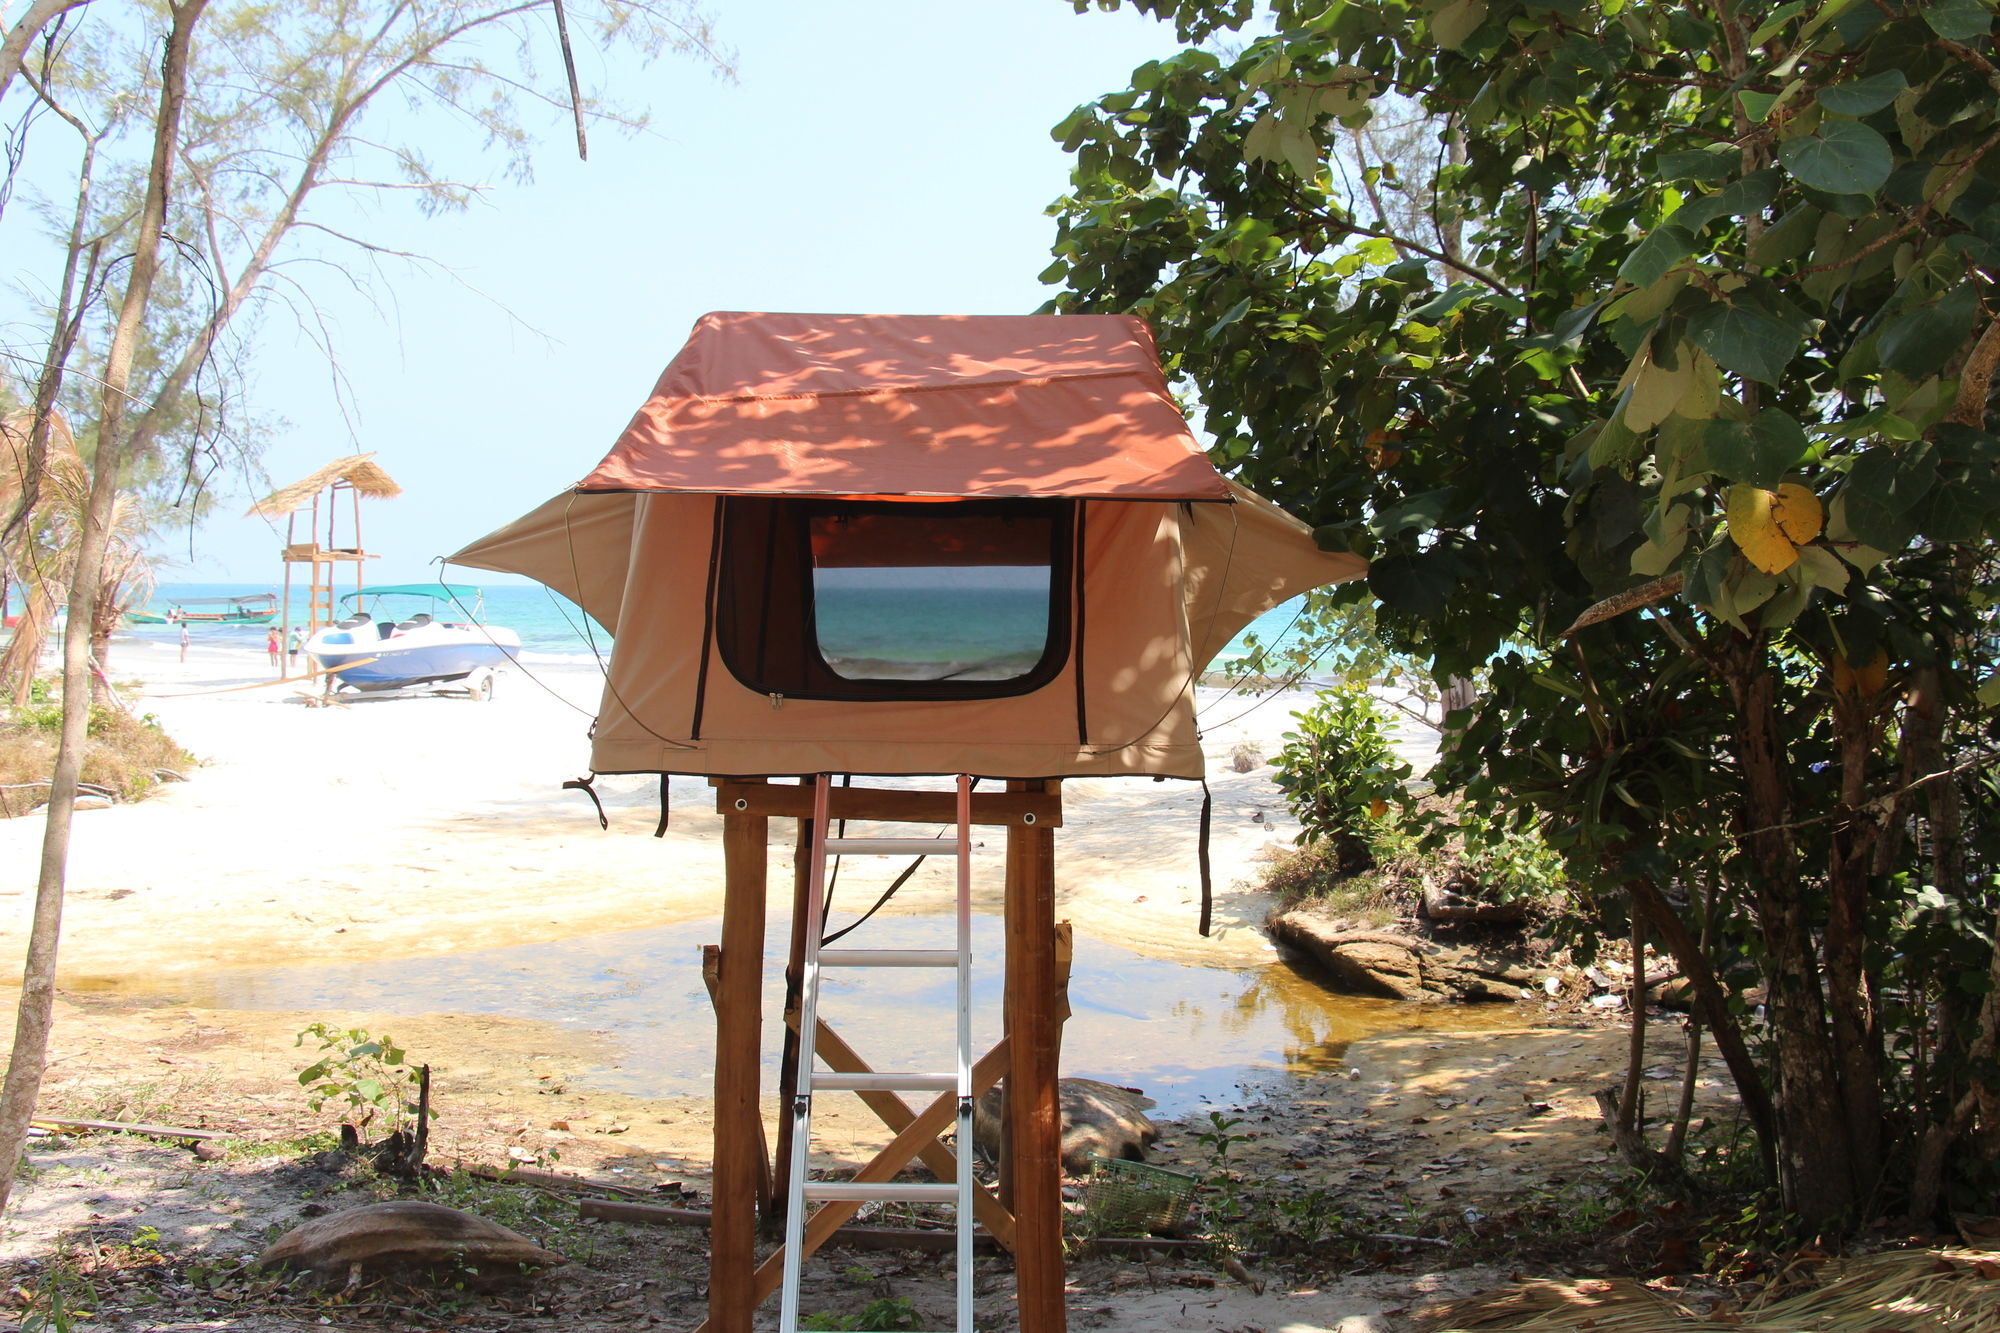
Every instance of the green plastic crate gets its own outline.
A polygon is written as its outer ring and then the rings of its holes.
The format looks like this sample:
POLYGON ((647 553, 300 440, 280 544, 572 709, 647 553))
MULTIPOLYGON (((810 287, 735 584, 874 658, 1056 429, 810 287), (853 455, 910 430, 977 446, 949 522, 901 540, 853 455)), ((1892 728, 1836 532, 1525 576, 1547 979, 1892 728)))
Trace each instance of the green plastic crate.
POLYGON ((1085 1214, 1100 1231, 1134 1234, 1173 1234, 1186 1219, 1199 1183, 1198 1177, 1132 1160, 1094 1156, 1085 1198, 1085 1214))

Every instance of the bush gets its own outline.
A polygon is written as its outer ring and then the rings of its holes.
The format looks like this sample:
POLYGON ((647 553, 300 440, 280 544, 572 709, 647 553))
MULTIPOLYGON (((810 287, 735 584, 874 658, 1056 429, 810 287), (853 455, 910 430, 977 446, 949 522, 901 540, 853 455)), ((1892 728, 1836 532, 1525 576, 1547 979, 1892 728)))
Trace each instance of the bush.
MULTIPOLYGON (((108 790, 121 800, 138 799, 159 783, 159 770, 182 770, 194 763, 193 757, 159 727, 151 715, 137 716, 120 709, 97 705, 92 708, 80 776, 82 782, 108 790)), ((46 801, 48 780, 52 777, 61 728, 60 704, 38 688, 36 698, 0 722, 0 818, 24 814, 46 801)))
POLYGON ((1369 846, 1370 834, 1405 795, 1404 785, 1411 772, 1409 765, 1397 758, 1388 738, 1385 721, 1364 687, 1343 684, 1323 692, 1313 707, 1295 715, 1299 728, 1284 734, 1285 745, 1274 761, 1276 784, 1284 791, 1290 810, 1301 826, 1300 844, 1326 843, 1339 873, 1355 873, 1375 863, 1369 846))

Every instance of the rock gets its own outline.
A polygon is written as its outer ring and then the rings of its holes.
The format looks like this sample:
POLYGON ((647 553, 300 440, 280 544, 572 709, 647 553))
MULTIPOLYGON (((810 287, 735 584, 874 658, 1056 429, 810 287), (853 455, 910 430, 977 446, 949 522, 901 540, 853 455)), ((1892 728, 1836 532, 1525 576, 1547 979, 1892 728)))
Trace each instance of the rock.
POLYGON ((294 1268, 346 1283, 387 1276, 407 1278, 433 1273, 458 1282, 470 1277, 490 1285, 523 1278, 536 1270, 566 1263, 565 1257, 541 1248, 513 1230, 471 1214, 427 1202, 398 1200, 353 1208, 302 1224, 276 1241, 258 1256, 258 1266, 294 1268))
MULTIPOLYGON (((1060 1078, 1058 1087, 1061 1118, 1061 1158, 1064 1174, 1079 1177, 1089 1175, 1091 1156, 1144 1161, 1147 1149, 1157 1138, 1158 1130, 1144 1112, 1155 1105, 1153 1100, 1132 1089, 1088 1079, 1060 1078)), ((998 1158, 1005 1112, 1005 1080, 974 1102, 974 1135, 976 1147, 992 1161, 998 1158)))
POLYGON ((1408 1000, 1513 1000, 1536 979, 1523 960, 1506 951, 1490 947, 1448 946, 1414 935, 1385 931, 1347 931, 1322 918, 1295 911, 1275 915, 1266 925, 1274 940, 1304 953, 1324 970, 1334 990, 1408 1000))

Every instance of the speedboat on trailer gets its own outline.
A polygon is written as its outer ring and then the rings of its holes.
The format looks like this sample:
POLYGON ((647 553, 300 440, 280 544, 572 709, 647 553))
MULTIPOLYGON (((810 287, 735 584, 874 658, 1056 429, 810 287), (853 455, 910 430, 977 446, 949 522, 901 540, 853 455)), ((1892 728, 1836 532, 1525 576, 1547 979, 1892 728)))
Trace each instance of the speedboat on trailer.
POLYGON ((305 651, 337 688, 374 692, 460 683, 477 698, 491 697, 494 673, 520 652, 520 636, 510 629, 482 624, 483 596, 479 589, 464 585, 420 584, 367 586, 340 598, 343 617, 334 625, 319 630, 304 643, 305 651), (424 607, 399 620, 398 614, 420 604, 424 607))

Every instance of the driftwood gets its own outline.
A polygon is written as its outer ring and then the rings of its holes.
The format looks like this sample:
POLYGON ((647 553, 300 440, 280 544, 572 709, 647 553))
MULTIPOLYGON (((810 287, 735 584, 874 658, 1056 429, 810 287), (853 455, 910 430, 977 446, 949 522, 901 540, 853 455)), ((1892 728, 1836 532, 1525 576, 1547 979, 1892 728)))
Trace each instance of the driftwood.
POLYGON ((1447 884, 1426 878, 1421 901, 1423 915, 1432 920, 1446 922, 1468 922, 1492 924, 1520 924, 1525 918, 1525 905, 1520 902, 1482 902, 1459 892, 1447 884))
POLYGON ((53 1129, 75 1129, 136 1134, 144 1136, 200 1141, 224 1140, 235 1137, 224 1132, 125 1122, 41 1117, 37 1116, 30 1122, 32 1126, 53 1129))
POLYGON ((260 1252, 256 1266, 305 1270, 354 1288, 367 1278, 438 1276, 455 1283, 472 1279, 475 1287, 520 1283, 540 1269, 564 1265, 566 1257, 536 1245, 525 1236, 488 1219, 425 1201, 394 1200, 361 1206, 305 1222, 260 1252))

